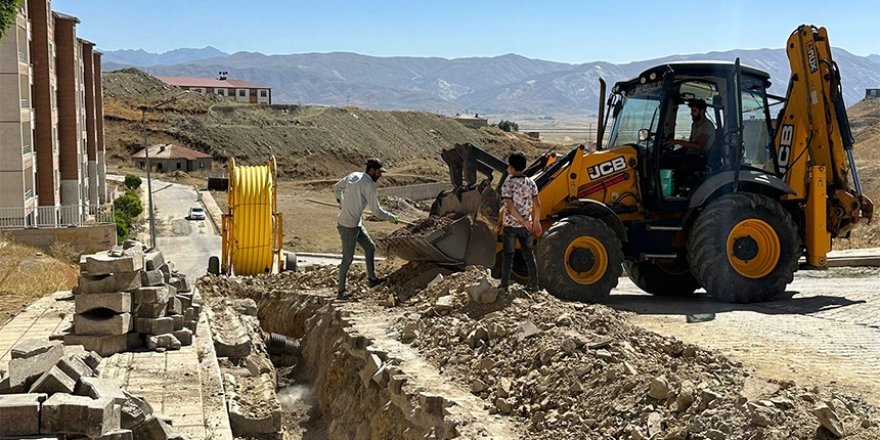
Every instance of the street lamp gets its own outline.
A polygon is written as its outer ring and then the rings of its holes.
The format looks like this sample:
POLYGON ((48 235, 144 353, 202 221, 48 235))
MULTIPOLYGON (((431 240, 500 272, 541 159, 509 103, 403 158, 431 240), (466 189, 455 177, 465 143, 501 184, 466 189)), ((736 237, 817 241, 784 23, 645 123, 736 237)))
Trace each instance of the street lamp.
POLYGON ((148 193, 149 215, 150 243, 150 249, 154 249, 157 247, 156 243, 155 230, 154 207, 152 194, 151 177, 151 168, 147 136, 146 114, 147 110, 155 110, 162 106, 177 101, 190 91, 186 90, 173 97, 151 106, 142 106, 142 123, 144 139, 145 164, 147 172, 147 185, 148 193))

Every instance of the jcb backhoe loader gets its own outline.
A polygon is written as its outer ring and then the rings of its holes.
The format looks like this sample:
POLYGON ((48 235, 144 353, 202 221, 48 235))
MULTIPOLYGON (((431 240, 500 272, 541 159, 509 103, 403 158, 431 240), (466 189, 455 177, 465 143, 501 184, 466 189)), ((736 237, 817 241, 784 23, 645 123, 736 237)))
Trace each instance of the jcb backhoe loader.
MULTIPOLYGON (((539 188, 545 234, 538 240, 536 252, 541 285, 554 295, 571 300, 600 301, 616 286, 624 265, 630 278, 642 289, 655 295, 690 295, 700 286, 720 300, 745 303, 765 300, 785 290, 804 255, 809 266, 824 267, 832 238, 845 237, 859 221, 872 219, 873 204, 862 192, 852 152, 853 143, 841 93, 840 78, 824 28, 802 25, 791 35, 786 46, 792 72, 786 97, 769 96, 770 77, 766 72, 734 63, 700 62, 668 63, 647 70, 634 79, 616 83, 606 104, 603 81, 598 150, 591 153, 582 145, 550 164, 545 157, 527 172, 539 188), (716 129, 715 140, 701 157, 703 166, 685 170, 676 162, 682 155, 665 147, 671 139, 688 138, 692 118, 685 102, 702 99, 716 129), (602 141, 608 127, 607 144, 602 141)), ((463 187, 438 197, 433 214, 443 215, 457 209, 470 222, 483 228, 432 234, 447 243, 490 242, 500 251, 497 228, 485 233, 485 224, 492 224, 492 213, 476 213, 498 205, 496 192, 484 182, 477 187, 496 203, 482 203, 463 187)), ((495 191, 506 176, 500 162, 473 146, 462 160, 469 175, 496 169, 502 177, 494 184, 495 191)), ((427 249, 433 245, 426 237, 410 237, 427 249)), ((438 260, 412 251, 406 259, 438 260)), ((495 258, 483 256, 477 263, 492 266, 495 258)), ((464 262, 461 258, 446 258, 445 263, 464 262)))

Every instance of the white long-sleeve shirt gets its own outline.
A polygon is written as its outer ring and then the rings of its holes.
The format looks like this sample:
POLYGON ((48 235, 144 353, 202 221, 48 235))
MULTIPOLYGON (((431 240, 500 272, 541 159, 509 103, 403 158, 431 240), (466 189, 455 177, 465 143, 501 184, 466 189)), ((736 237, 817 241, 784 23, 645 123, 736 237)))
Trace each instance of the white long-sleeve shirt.
POLYGON ((376 184, 370 176, 364 172, 353 172, 339 181, 334 186, 336 198, 341 203, 341 209, 338 216, 338 222, 340 226, 353 228, 362 225, 361 216, 368 204, 374 216, 384 220, 390 219, 391 214, 383 209, 379 203, 376 184))

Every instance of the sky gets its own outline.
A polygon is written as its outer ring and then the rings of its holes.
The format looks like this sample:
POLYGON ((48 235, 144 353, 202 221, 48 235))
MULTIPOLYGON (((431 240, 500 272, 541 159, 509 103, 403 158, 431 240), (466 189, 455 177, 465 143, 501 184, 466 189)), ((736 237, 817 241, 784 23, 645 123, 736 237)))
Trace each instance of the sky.
POLYGON ((672 55, 741 49, 782 48, 790 33, 801 23, 827 27, 832 45, 858 55, 880 54, 880 5, 875 1, 820 0, 782 1, 689 0, 657 2, 621 0, 565 1, 472 0, 468 1, 379 0, 361 1, 327 0, 304 1, 292 0, 53 0, 52 9, 79 17, 78 35, 96 43, 100 50, 139 49, 159 53, 178 48, 212 46, 226 52, 248 51, 275 54, 322 52, 351 52, 375 56, 406 56, 451 58, 488 57, 512 53, 532 58, 576 64, 597 61, 624 63, 672 55))

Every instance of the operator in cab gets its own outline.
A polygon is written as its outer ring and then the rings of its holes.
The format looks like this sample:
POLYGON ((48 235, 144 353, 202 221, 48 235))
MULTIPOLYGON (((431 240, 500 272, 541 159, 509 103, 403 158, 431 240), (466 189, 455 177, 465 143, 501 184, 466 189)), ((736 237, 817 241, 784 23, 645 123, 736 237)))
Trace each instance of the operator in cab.
POLYGON ((678 175, 685 179, 691 175, 698 175, 706 169, 709 151, 714 142, 716 128, 712 121, 706 117, 707 105, 703 99, 692 99, 687 101, 692 119, 691 132, 688 140, 673 139, 665 142, 664 147, 671 151, 664 154, 663 159, 664 167, 675 168, 678 175), (673 150, 676 145, 681 145, 681 149, 673 150))

